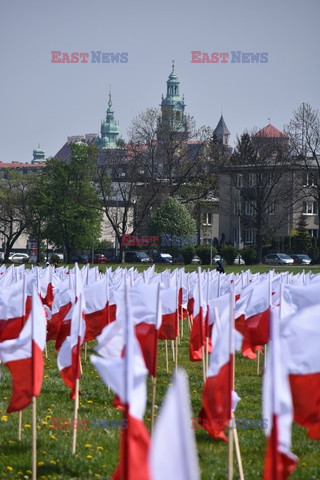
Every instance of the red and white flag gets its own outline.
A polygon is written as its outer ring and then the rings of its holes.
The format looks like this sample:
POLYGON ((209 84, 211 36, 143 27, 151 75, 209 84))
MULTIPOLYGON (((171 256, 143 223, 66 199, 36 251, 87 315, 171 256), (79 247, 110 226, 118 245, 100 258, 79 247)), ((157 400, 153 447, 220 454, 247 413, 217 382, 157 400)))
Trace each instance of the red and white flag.
POLYGON ((7 411, 9 413, 21 410, 30 404, 33 396, 38 396, 41 391, 44 367, 43 352, 45 346, 46 334, 46 319, 44 309, 38 293, 34 290, 32 297, 32 306, 27 320, 18 338, 4 341, 0 345, 0 360, 8 366, 12 377, 12 394, 7 411))
POLYGON ((232 410, 235 410, 239 397, 233 390, 233 366, 234 346, 233 309, 234 293, 230 290, 229 297, 229 302, 221 313, 221 318, 216 310, 216 321, 212 333, 212 353, 210 358, 206 381, 202 396, 202 407, 199 414, 198 421, 201 426, 216 440, 221 439, 226 441, 226 436, 223 430, 227 428, 231 415, 232 410))
POLYGON ((253 359, 257 358, 254 349, 269 342, 269 325, 270 315, 271 293, 271 283, 268 279, 259 283, 251 284, 244 288, 239 299, 236 303, 235 322, 235 327, 244 337, 242 349, 243 355, 253 359))
MULTIPOLYGON (((294 415, 294 420, 308 430, 308 437, 320 440, 320 341, 320 302, 316 305, 299 309, 295 315, 283 319, 283 326, 281 338, 286 365, 288 373, 292 396, 294 415)), ((306 303, 309 301, 306 296, 306 303)))
POLYGON ((18 337, 22 329, 25 322, 29 315, 31 307, 31 296, 26 295, 25 280, 21 278, 21 280, 0 289, 0 342, 18 337))
POLYGON ((192 413, 189 395, 188 380, 184 370, 179 369, 175 376, 173 385, 169 387, 162 405, 155 427, 150 450, 150 465, 152 480, 174 479, 175 480, 200 480, 200 473, 194 432, 190 427, 190 421, 192 417, 192 413))
POLYGON ((296 456, 291 452, 291 430, 293 410, 290 388, 286 366, 286 359, 281 345, 279 309, 272 307, 271 314, 271 340, 266 367, 263 379, 263 414, 264 420, 267 424, 267 428, 265 432, 267 437, 267 446, 264 469, 264 480, 286 480, 295 468, 298 460, 296 456))
MULTIPOLYGON (((148 457, 150 442, 149 434, 143 422, 147 397, 146 390, 146 383, 147 371, 140 347, 134 333, 133 322, 129 302, 130 297, 127 290, 125 297, 125 307, 117 310, 117 320, 105 328, 98 341, 109 339, 105 331, 110 334, 118 328, 118 322, 122 323, 125 347, 124 356, 120 357, 109 353, 104 346, 98 345, 98 353, 104 353, 104 357, 91 355, 90 359, 103 380, 118 396, 124 408, 127 427, 121 430, 120 461, 112 477, 113 480, 150 480, 148 457)), ((116 300, 117 306, 124 299, 121 293, 116 300)))
POLYGON ((76 380, 80 378, 80 361, 81 347, 84 341, 85 331, 86 326, 83 313, 84 305, 82 281, 79 269, 76 269, 76 301, 72 308, 72 312, 70 334, 64 341, 61 346, 57 359, 58 367, 62 377, 67 386, 71 387, 71 398, 75 399, 76 380))

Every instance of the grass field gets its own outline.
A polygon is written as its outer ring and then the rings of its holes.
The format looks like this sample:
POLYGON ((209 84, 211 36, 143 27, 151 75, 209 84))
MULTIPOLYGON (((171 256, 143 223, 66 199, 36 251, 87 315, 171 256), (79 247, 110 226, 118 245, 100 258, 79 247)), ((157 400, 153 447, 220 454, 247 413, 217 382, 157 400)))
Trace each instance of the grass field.
MULTIPOLYGON (((83 353, 83 372, 80 386, 81 394, 80 398, 79 419, 88 420, 88 429, 79 429, 76 455, 71 455, 72 429, 55 429, 52 425, 52 417, 58 417, 70 422, 73 417, 73 403, 69 397, 69 390, 62 381, 57 366, 53 342, 48 342, 48 356, 45 360, 45 373, 41 395, 37 398, 38 458, 38 479, 109 479, 118 462, 118 447, 120 430, 109 428, 92 428, 92 419, 121 419, 121 413, 112 407, 113 395, 103 383, 89 360, 89 356, 93 351, 95 342, 88 343, 88 357, 85 361, 83 353)), ((27 407, 23 412, 23 424, 22 440, 18 442, 18 414, 5 414, 11 392, 11 380, 7 369, 2 366, 0 405, 0 480, 9 479, 31 478, 31 407, 27 407)), ((235 417, 261 419, 261 389, 262 377, 256 373, 256 363, 237 354, 236 361, 236 390, 241 398, 235 417)), ((205 430, 195 430, 202 480, 226 479, 227 451, 227 444, 220 442, 213 442, 205 430)), ((292 480, 320 480, 320 443, 307 438, 305 430, 294 424, 293 429, 292 450, 299 458, 299 464, 295 473, 291 476, 292 480)), ((252 480, 261 478, 265 447, 264 431, 259 429, 252 430, 240 428, 238 432, 244 468, 244 475, 247 480, 252 480)), ((197 418, 201 404, 202 382, 202 373, 201 362, 190 363, 188 348, 189 328, 185 322, 184 337, 180 339, 179 354, 179 364, 185 368, 188 374, 193 413, 197 418)), ((156 405, 160 408, 162 400, 171 381, 174 364, 170 356, 169 374, 165 368, 164 342, 159 342, 159 352, 156 405)), ((150 402, 148 402, 145 418, 146 425, 150 429, 150 402)), ((148 380, 148 398, 151 399, 151 382, 148 380)), ((235 461, 235 479, 239 478, 235 461)), ((231 267, 235 271, 244 267, 231 267)), ((319 267, 311 271, 320 271, 319 267)))

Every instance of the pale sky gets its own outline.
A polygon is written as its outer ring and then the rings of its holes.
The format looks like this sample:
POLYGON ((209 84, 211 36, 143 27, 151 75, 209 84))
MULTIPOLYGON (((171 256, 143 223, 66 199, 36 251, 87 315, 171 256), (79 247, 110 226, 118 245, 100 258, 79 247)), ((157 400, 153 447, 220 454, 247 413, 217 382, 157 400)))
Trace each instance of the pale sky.
POLYGON ((231 135, 231 145, 245 129, 261 128, 270 122, 280 129, 289 122, 293 111, 303 102, 309 102, 313 108, 320 109, 319 0, 219 0, 160 0, 87 0, 50 0, 8 1, 2 0, 0 22, 0 57, 1 65, 0 86, 0 162, 31 162, 32 150, 40 143, 47 157, 54 155, 66 141, 67 136, 98 132, 107 107, 107 96, 110 83, 116 117, 125 140, 132 119, 147 108, 159 106, 162 94, 166 94, 166 81, 171 70, 171 60, 175 59, 175 69, 180 81, 180 92, 185 94, 186 112, 194 116, 198 126, 205 125, 215 127, 222 111, 231 135), (268 63, 230 63, 191 63, 191 51, 227 53, 237 51, 268 54, 268 63), (51 51, 71 52, 89 52, 88 63, 71 63, 59 64, 51 62, 51 51), (128 63, 91 63, 91 50, 109 53, 128 52, 128 63))

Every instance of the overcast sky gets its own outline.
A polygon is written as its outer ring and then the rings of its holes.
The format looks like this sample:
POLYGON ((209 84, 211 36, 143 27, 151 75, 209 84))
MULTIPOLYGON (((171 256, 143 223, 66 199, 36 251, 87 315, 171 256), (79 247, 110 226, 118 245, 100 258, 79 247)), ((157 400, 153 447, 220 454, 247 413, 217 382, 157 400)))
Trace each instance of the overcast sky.
POLYGON ((2 1, 0 21, 1 56, 0 95, 0 162, 31 162, 33 150, 39 141, 47 156, 53 156, 66 141, 67 136, 98 132, 107 107, 107 94, 110 83, 116 117, 120 123, 121 132, 125 139, 132 119, 146 108, 159 106, 162 94, 166 94, 166 81, 171 70, 171 61, 175 58, 176 72, 180 80, 180 91, 185 94, 186 111, 195 117, 198 125, 216 126, 222 111, 231 135, 231 145, 245 129, 261 128, 267 124, 269 116, 273 125, 280 129, 290 120, 293 111, 303 102, 308 102, 316 109, 320 108, 319 0, 219 0, 133 0, 56 0, 2 1), (191 63, 191 51, 230 53, 228 63, 191 63), (52 63, 51 51, 90 53, 88 63, 52 63), (128 52, 128 63, 91 63, 91 50, 109 53, 128 52), (268 63, 231 63, 231 51, 268 54, 268 63))

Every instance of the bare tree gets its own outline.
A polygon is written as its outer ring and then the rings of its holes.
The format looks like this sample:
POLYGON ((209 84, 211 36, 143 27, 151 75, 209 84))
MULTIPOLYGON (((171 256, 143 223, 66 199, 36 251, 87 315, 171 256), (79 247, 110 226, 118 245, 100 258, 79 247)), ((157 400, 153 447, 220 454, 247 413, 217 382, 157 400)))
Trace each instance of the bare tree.
MULTIPOLYGON (((317 205, 318 223, 318 230, 320 227, 320 213, 319 209, 320 203, 320 119, 318 111, 314 109, 307 103, 303 103, 293 113, 293 117, 285 129, 289 138, 292 154, 296 156, 304 177, 301 180, 301 184, 305 187, 310 187, 304 189, 306 198, 313 198, 317 205)), ((320 237, 319 231, 318 237, 320 237)))
POLYGON ((255 242, 257 249, 257 258, 259 263, 262 258, 262 251, 263 243, 271 239, 278 232, 284 231, 283 227, 288 225, 290 218, 290 209, 292 205, 292 185, 290 169, 291 165, 288 147, 288 139, 283 137, 278 139, 245 133, 240 138, 233 154, 225 166, 221 166, 220 209, 221 214, 227 213, 230 217, 233 227, 237 233, 237 243, 240 243, 240 231, 246 230, 253 233, 254 238, 251 239, 251 243, 255 242))
POLYGON ((159 206, 167 196, 174 196, 185 202, 190 199, 190 192, 193 191, 193 200, 205 196, 212 187, 208 181, 208 172, 204 170, 205 148, 211 133, 208 129, 195 130, 193 118, 183 116, 177 116, 175 111, 164 111, 160 112, 156 109, 149 109, 136 117, 133 121, 129 131, 130 140, 126 146, 113 150, 107 150, 100 155, 97 172, 97 180, 104 204, 104 210, 121 246, 121 235, 125 233, 139 233, 146 228, 147 222, 153 208, 159 206), (205 178, 207 182, 207 189, 203 188, 205 178), (198 181, 202 174, 203 182, 198 181))
POLYGON ((14 169, 10 169, 5 176, 0 179, 0 233, 4 241, 4 261, 7 262, 11 250, 18 238, 25 232, 29 225, 30 221, 28 205, 30 194, 35 183, 35 179, 33 175, 20 172, 14 169))

